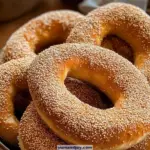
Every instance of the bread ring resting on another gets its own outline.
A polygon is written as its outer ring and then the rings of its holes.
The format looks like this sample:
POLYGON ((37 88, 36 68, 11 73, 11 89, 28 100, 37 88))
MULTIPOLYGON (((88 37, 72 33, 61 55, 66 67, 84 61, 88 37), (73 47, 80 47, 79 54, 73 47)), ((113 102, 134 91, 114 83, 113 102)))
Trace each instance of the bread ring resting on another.
POLYGON ((4 60, 7 61, 30 55, 34 55, 39 52, 42 48, 46 47, 52 44, 61 43, 65 42, 66 39, 71 30, 74 26, 77 21, 84 16, 77 12, 69 10, 61 10, 59 11, 53 11, 43 14, 40 16, 31 20, 11 35, 4 48, 4 60))
POLYGON ((106 150, 126 149, 139 142, 150 132, 150 114, 149 110, 150 104, 150 87, 144 75, 134 66, 128 61, 112 51, 96 46, 85 44, 63 44, 51 47, 38 55, 31 65, 28 74, 28 82, 31 95, 39 114, 44 121, 60 138, 64 139, 67 143, 78 144, 83 145, 81 144, 93 145, 95 150, 101 149, 106 150), (88 105, 80 101, 65 88, 64 81, 67 75, 91 83, 101 90, 111 99, 114 104, 114 107, 110 109, 102 110, 88 105))
POLYGON ((81 20, 83 21, 78 22, 71 32, 67 39, 67 42, 76 43, 90 43, 96 45, 101 45, 102 42, 104 38, 108 35, 115 35, 126 41, 131 47, 133 51, 134 63, 136 67, 140 69, 140 70, 147 78, 150 83, 150 61, 149 63, 150 57, 150 18, 144 11, 137 7, 129 4, 123 3, 111 3, 104 6, 100 7, 89 13, 86 17, 81 20))
MULTIPOLYGON (((56 150, 58 145, 66 144, 64 141, 59 138, 43 123, 38 114, 35 108, 33 102, 27 109, 24 113, 24 114, 20 122, 19 131, 19 144, 22 150, 56 150)), ((65 81, 65 84, 68 90, 83 102, 84 102, 94 107, 103 109, 105 107, 103 103, 101 102, 101 98, 98 93, 94 90, 88 85, 87 84, 76 79, 67 78, 65 81)))
POLYGON ((43 122, 39 116, 34 106, 34 104, 32 101, 31 104, 28 106, 21 119, 19 127, 19 135, 18 139, 19 141, 19 145, 21 149, 22 150, 55 150, 57 149, 57 145, 61 145, 65 144, 65 142, 55 135, 43 122))
POLYGON ((5 141, 11 144, 17 144, 18 126, 19 122, 16 117, 14 113, 14 104, 13 106, 14 101, 14 97, 18 90, 22 89, 26 89, 28 88, 27 81, 27 71, 31 62, 32 62, 33 58, 34 57, 27 57, 25 58, 20 59, 16 60, 13 60, 3 64, 0 67, 0 138, 1 138, 5 141))

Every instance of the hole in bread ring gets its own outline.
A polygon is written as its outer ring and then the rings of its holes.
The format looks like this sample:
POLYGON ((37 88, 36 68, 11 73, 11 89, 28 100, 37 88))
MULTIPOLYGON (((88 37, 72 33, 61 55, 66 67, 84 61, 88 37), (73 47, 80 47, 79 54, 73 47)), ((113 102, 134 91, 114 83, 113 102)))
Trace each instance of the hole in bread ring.
POLYGON ((133 61, 135 66, 139 69, 140 69, 143 74, 147 77, 148 81, 150 81, 150 61, 149 63, 150 55, 150 17, 141 9, 137 7, 130 4, 122 3, 111 3, 106 5, 105 5, 96 9, 88 14, 86 18, 84 18, 79 22, 76 25, 71 32, 67 39, 67 42, 74 43, 88 43, 96 45, 101 45, 104 38, 109 35, 115 35, 122 39, 130 45, 133 51, 133 55, 134 59, 133 61))
POLYGON ((59 11, 54 11, 48 12, 42 15, 31 20, 27 23, 21 27, 15 32, 13 33, 7 42, 4 48, 3 47, 4 52, 4 56, 3 57, 4 61, 6 61, 23 57, 30 55, 34 55, 39 53, 40 52, 45 48, 50 47, 48 46, 52 45, 65 42, 67 37, 77 21, 85 16, 77 12, 69 10, 61 10, 59 11))
POLYGON ((35 103, 38 112, 41 117, 54 132, 68 143, 79 144, 89 144, 93 145, 95 149, 126 149, 140 141, 142 137, 148 134, 150 125, 149 119, 150 115, 149 109, 150 105, 150 88, 147 81, 138 69, 125 59, 113 52, 109 50, 95 46, 83 44, 61 44, 63 45, 54 46, 39 54, 35 59, 31 65, 28 76, 28 82, 32 98, 35 103), (109 109, 103 110, 92 107, 80 101, 65 88, 64 81, 67 76, 69 76, 86 81, 94 85, 105 93, 114 102, 114 107, 109 109))
POLYGON ((133 51, 130 45, 126 42, 117 36, 115 35, 107 35, 103 40, 101 44, 102 47, 115 51, 117 53, 127 59, 131 62, 134 63, 133 51))
MULTIPOLYGON (((42 150, 40 149, 49 150, 56 150, 58 145, 66 144, 63 140, 56 136, 55 133, 44 124, 37 112, 33 102, 31 102, 31 103, 25 111, 21 119, 19 127, 19 144, 22 150, 23 149, 27 149, 27 150, 31 148, 35 150, 42 150)), ((80 100, 85 103, 86 103, 94 107, 103 109, 107 106, 103 104, 101 100, 101 97, 98 92, 91 87, 91 86, 86 83, 79 80, 73 78, 67 77, 65 81, 65 85, 68 90, 80 100)))
POLYGON ((20 119, 22 116, 22 115, 26 108, 29 104, 31 101, 31 97, 28 89, 18 89, 15 87, 17 90, 15 95, 13 99, 14 99, 14 103, 13 101, 14 105, 15 116, 16 116, 19 121, 20 119))

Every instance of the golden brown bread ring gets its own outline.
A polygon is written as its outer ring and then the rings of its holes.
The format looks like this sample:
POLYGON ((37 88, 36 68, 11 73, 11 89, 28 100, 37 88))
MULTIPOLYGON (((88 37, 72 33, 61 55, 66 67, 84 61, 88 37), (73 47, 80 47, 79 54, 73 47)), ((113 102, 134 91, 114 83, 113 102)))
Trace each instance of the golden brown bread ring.
POLYGON ((84 18, 78 23, 76 25, 72 31, 67 39, 67 42, 76 43, 90 43, 96 45, 101 45, 101 43, 106 36, 112 34, 117 36, 129 43, 133 50, 134 56, 134 63, 136 67, 140 69, 143 74, 147 77, 148 81, 150 81, 150 61, 149 63, 150 57, 150 18, 144 11, 139 8, 129 4, 121 3, 111 3, 96 9, 88 14, 86 18, 84 18))
MULTIPOLYGON (((19 144, 22 150, 55 150, 57 149, 57 145, 61 145, 66 143, 65 142, 57 137, 42 121, 39 116, 35 108, 33 103, 31 103, 25 112, 21 119, 19 127, 19 144)), ((68 78, 65 80, 65 84, 68 90, 83 102, 84 102, 94 107, 99 108, 104 108, 101 98, 98 93, 85 83, 78 80, 76 79, 68 78)))
MULTIPOLYGON (((111 35, 107 36, 109 37, 104 38, 104 40, 102 42, 101 46, 112 50, 116 52, 132 62, 133 62, 132 50, 130 46, 122 40, 119 38, 115 36, 111 35)), ((150 150, 150 137, 149 135, 145 138, 139 143, 132 147, 127 150, 150 150)))
POLYGON ((18 125, 19 121, 17 119, 14 114, 14 109, 13 100, 16 93, 18 89, 23 89, 28 88, 27 81, 27 69, 28 69, 30 64, 33 59, 33 57, 28 57, 20 59, 16 60, 13 60, 3 64, 0 67, 0 138, 1 138, 11 144, 17 144, 18 125))
POLYGON ((150 114, 149 110, 150 104, 150 88, 146 79, 137 68, 124 58, 109 50, 95 46, 84 44, 62 44, 60 45, 51 47, 38 55, 31 65, 28 74, 28 82, 31 95, 35 103, 36 108, 40 116, 51 129, 60 137, 69 143, 78 144, 84 144, 93 145, 95 150, 103 149, 104 150, 109 149, 113 150, 120 149, 126 149, 139 142, 150 132, 150 114), (114 107, 110 109, 104 110, 98 109, 88 105, 80 101, 67 90, 64 85, 64 80, 67 75, 73 77, 89 82, 104 92, 114 103, 114 107))
POLYGON ((19 126, 19 135, 18 139, 19 141, 19 145, 21 149, 22 150, 55 150, 57 149, 57 145, 61 145, 65 144, 65 142, 55 135, 43 122, 39 116, 34 106, 34 104, 32 101, 31 103, 27 108, 22 117, 19 126))
POLYGON ((31 20, 27 23, 24 25, 14 33, 12 35, 7 42, 4 48, 4 60, 7 61, 12 59, 16 59, 22 57, 24 57, 30 55, 34 55, 43 48, 51 44, 59 43, 63 43, 66 39, 71 30, 77 21, 78 19, 83 18, 83 17, 84 16, 77 12, 69 10, 62 10, 58 11, 53 11, 43 14, 40 16, 31 20))

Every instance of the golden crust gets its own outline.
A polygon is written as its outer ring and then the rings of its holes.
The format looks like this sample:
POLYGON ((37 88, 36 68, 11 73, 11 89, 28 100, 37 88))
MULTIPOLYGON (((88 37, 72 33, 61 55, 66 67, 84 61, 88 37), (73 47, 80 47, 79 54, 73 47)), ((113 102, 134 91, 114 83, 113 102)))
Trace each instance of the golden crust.
MULTIPOLYGON (((24 113, 23 117, 21 119, 19 129, 19 144, 22 150, 26 149, 27 150, 55 150, 57 149, 57 145, 61 145, 66 143, 65 142, 57 137, 43 122, 40 118, 35 108, 33 102, 27 109, 24 113)), ((94 107, 99 108, 104 108, 104 106, 102 103, 100 95, 88 85, 87 84, 76 79, 68 78, 65 80, 65 84, 68 90, 82 101, 94 107)))
POLYGON ((57 149, 57 145, 61 145, 65 144, 65 142, 57 137, 43 122, 39 116, 34 106, 34 104, 32 101, 31 104, 28 106, 21 119, 19 127, 19 136, 18 141, 19 139, 19 145, 21 149, 22 150, 55 150, 57 149))
POLYGON ((150 129, 150 119, 149 121, 150 114, 149 110, 150 104, 150 88, 146 79, 137 68, 125 59, 113 52, 103 48, 86 44, 61 44, 63 45, 54 46, 39 54, 35 59, 31 65, 28 76, 28 82, 31 94, 38 112, 43 120, 56 134, 67 142, 75 144, 89 144, 93 145, 95 150, 100 149, 109 150, 126 149, 139 142, 147 135, 150 129), (114 104, 114 107, 110 109, 104 110, 97 109, 86 104, 80 101, 67 90, 64 85, 64 80, 67 75, 92 83, 100 89, 110 97, 114 104))
POLYGON ((128 43, 129 43, 133 51, 134 55, 134 63, 136 67, 140 69, 143 74, 147 77, 148 81, 150 81, 150 61, 149 63, 150 57, 150 18, 144 11, 139 8, 129 4, 121 3, 111 3, 94 10, 94 11, 91 12, 84 18, 79 22, 77 24, 73 29, 67 39, 67 42, 76 43, 88 43, 96 45, 101 45, 101 44, 103 40, 106 36, 111 34, 116 35, 124 40, 128 43))
POLYGON ((10 61, 1 65, 0 68, 0 137, 6 141, 11 144, 17 144, 18 125, 19 122, 15 116, 14 113, 13 99, 17 89, 23 89, 28 87, 27 84, 27 69, 28 69, 30 64, 33 59, 34 58, 28 57, 26 58, 15 60, 10 61))
POLYGON ((43 48, 50 45, 50 44, 61 43, 65 42, 66 39, 71 30, 77 21, 79 19, 84 17, 80 13, 69 10, 61 10, 59 11, 53 11, 43 14, 40 16, 31 20, 19 29, 14 33, 12 35, 7 42, 4 48, 4 58, 2 58, 6 61, 23 57, 30 55, 35 55, 35 53, 37 53, 43 48))

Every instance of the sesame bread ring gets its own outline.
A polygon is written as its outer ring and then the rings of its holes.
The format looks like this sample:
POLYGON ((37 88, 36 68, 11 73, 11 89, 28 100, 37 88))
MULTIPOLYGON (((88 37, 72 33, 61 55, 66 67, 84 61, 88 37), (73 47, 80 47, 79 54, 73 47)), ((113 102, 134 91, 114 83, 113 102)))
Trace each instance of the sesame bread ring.
MULTIPOLYGON (((21 119, 19 127, 19 144, 22 150, 55 150, 57 149, 57 145, 61 145, 66 143, 65 142, 56 136, 43 122, 40 118, 35 108, 33 103, 31 103, 25 112, 21 119)), ((85 83, 78 80, 76 79, 68 78, 65 80, 65 84, 68 90, 83 102, 84 102, 94 107, 99 108, 104 108, 101 98, 98 93, 85 83)))
POLYGON ((27 69, 28 69, 30 64, 33 59, 34 58, 28 57, 20 59, 16 60, 13 60, 3 64, 0 67, 0 138, 1 138, 5 141, 11 144, 17 144, 17 140, 18 128, 19 121, 17 119, 14 113, 14 104, 13 106, 14 101, 14 97, 18 90, 28 88, 27 81, 27 69))
POLYGON ((61 43, 65 42, 66 39, 71 30, 77 21, 79 19, 84 17, 80 13, 68 10, 61 10, 59 11, 53 11, 43 14, 40 16, 31 20, 27 23, 24 25, 14 33, 12 35, 7 42, 4 48, 4 57, 5 61, 6 61, 23 57, 30 55, 34 55, 40 51, 44 48, 52 44, 61 43))
POLYGON ((40 116, 45 122, 57 135, 68 143, 93 145, 95 150, 100 150, 98 149, 107 150, 126 149, 139 142, 150 132, 150 114, 149 110, 150 104, 150 88, 146 79, 137 68, 128 61, 114 52, 97 46, 85 44, 62 44, 60 45, 51 47, 38 55, 31 65, 28 74, 28 82, 31 95, 35 103, 36 108, 40 116), (99 89, 100 89, 111 99, 114 104, 114 107, 109 109, 103 110, 88 105, 80 101, 65 88, 64 81, 67 75, 78 79, 86 81, 94 85, 99 89))
POLYGON ((144 11, 137 7, 130 4, 122 3, 111 3, 104 6, 100 7, 89 13, 85 19, 84 18, 78 23, 77 24, 71 32, 67 40, 67 42, 76 43, 90 43, 96 45, 101 45, 102 42, 104 38, 108 35, 115 35, 126 41, 132 47, 134 55, 134 63, 136 67, 140 69, 142 73, 146 76, 149 82, 150 82, 150 61, 149 63, 150 57, 150 18, 144 11))
POLYGON ((21 150, 55 150, 57 149, 57 145, 61 145, 65 144, 65 142, 55 135, 43 122, 39 116, 34 106, 34 104, 32 101, 29 106, 28 106, 21 119, 19 126, 19 134, 18 138, 19 142, 19 147, 20 145, 21 150))

